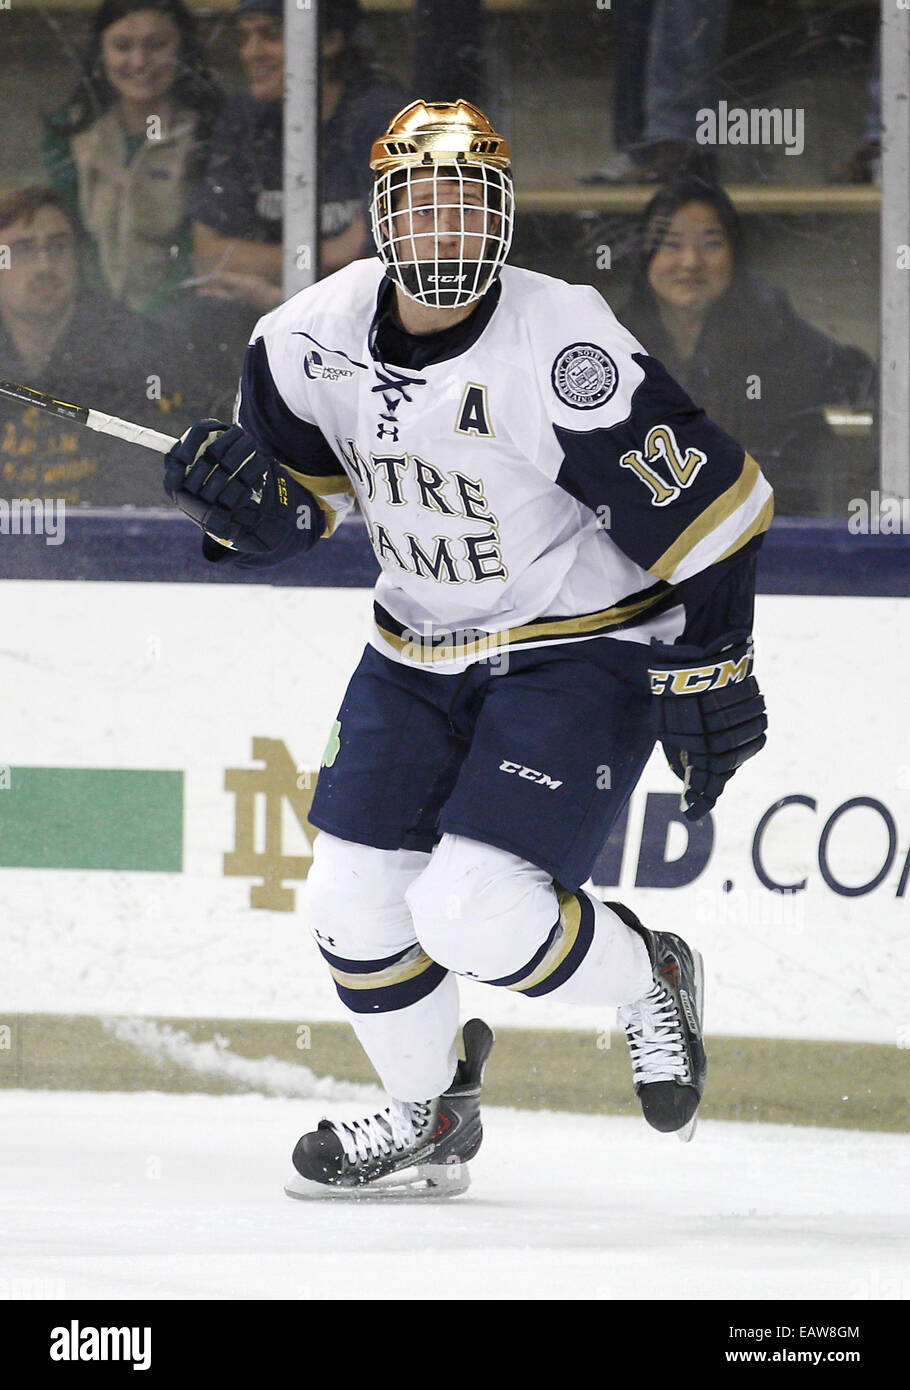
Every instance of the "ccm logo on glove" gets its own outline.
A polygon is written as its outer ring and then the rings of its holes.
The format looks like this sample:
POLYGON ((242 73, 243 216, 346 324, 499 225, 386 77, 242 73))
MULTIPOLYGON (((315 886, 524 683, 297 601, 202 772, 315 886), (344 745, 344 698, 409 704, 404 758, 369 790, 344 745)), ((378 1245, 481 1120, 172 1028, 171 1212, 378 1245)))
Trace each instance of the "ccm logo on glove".
POLYGON ((660 643, 652 639, 651 652, 654 663, 648 670, 653 701, 656 732, 673 771, 684 783, 680 807, 686 819, 697 822, 711 810, 728 781, 742 764, 761 750, 766 740, 767 720, 764 701, 752 671, 752 641, 749 632, 734 630, 704 648, 660 643))
POLYGON ((729 659, 710 665, 671 670, 649 668, 651 693, 657 695, 693 695, 743 681, 752 673, 752 651, 748 651, 738 659, 729 659))

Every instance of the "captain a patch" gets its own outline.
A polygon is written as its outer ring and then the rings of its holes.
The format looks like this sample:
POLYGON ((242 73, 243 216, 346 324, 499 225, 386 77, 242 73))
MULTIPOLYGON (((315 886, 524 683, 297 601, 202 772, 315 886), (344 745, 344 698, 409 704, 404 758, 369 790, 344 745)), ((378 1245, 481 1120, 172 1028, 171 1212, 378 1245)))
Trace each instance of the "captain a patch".
POLYGON ((470 436, 491 438, 495 437, 490 421, 486 386, 475 383, 468 383, 465 388, 459 408, 456 432, 470 436))
POLYGON ((563 349, 555 359, 551 374, 553 388, 559 399, 573 408, 583 410, 596 409, 612 397, 618 385, 618 374, 614 361, 601 347, 591 343, 575 343, 563 349))

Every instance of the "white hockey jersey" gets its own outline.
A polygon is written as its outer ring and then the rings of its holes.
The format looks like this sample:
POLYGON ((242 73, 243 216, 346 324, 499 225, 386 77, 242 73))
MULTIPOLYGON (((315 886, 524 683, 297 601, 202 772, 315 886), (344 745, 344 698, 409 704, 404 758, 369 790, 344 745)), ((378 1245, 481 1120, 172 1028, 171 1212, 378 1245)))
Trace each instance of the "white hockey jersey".
POLYGON ((258 322, 246 357, 236 420, 316 497, 325 515, 327 536, 358 500, 381 571, 375 592, 374 646, 393 659, 450 673, 501 650, 612 635, 638 641, 678 637, 684 620, 673 587, 741 548, 770 525, 773 495, 756 462, 705 416, 617 320, 597 291, 510 266, 475 311, 476 326, 458 350, 417 369, 390 365, 374 356, 377 302, 391 289, 378 260, 363 260, 301 292, 258 322))

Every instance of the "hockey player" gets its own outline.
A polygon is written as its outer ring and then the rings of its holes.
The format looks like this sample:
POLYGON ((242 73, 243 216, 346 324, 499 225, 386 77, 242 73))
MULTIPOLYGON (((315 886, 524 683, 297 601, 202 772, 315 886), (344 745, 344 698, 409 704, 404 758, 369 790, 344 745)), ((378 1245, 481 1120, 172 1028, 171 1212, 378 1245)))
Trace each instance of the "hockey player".
POLYGON ((649 1124, 690 1137, 704 1084, 701 959, 678 935, 648 929, 625 904, 601 902, 585 889, 597 854, 659 738, 682 787, 684 815, 695 821, 709 812, 732 773, 765 743, 765 707, 750 669, 755 552, 772 516, 771 491, 754 460, 703 414, 617 320, 595 290, 508 266, 514 199, 507 143, 474 105, 411 103, 372 147, 372 227, 379 258, 357 262, 295 296, 258 323, 245 359, 235 425, 205 420, 185 433, 166 461, 166 491, 203 529, 206 558, 246 566, 272 565, 328 537, 357 499, 382 571, 375 592, 375 624, 330 736, 310 815, 319 830, 308 880, 308 921, 356 1032, 391 1099, 385 1110, 357 1120, 324 1122, 297 1143, 289 1195, 453 1194, 467 1186, 467 1163, 481 1143, 479 1092, 493 1034, 479 1019, 464 1026, 464 1061, 457 1061, 458 974, 534 997, 618 1008, 631 1048, 634 1086, 649 1124))

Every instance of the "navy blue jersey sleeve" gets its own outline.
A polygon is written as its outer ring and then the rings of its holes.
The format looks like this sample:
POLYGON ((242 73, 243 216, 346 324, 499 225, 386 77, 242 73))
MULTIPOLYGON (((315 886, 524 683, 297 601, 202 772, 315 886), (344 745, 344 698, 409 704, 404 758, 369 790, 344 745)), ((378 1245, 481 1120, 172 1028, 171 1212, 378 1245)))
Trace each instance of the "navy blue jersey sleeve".
POLYGON ((631 355, 643 374, 633 392, 627 417, 606 427, 578 430, 552 425, 563 455, 556 482, 599 516, 610 538, 622 552, 656 579, 675 586, 735 553, 768 528, 773 512, 772 493, 755 460, 696 406, 660 363, 641 351, 631 355))
POLYGON ((353 507, 353 489, 349 478, 318 425, 294 412, 275 384, 264 339, 256 338, 246 349, 235 420, 255 439, 259 448, 279 460, 297 482, 312 493, 325 521, 323 535, 329 535, 353 507))
POLYGON ((257 338, 247 349, 243 365, 236 420, 256 441, 260 448, 305 474, 328 477, 337 475, 341 472, 338 460, 318 426, 297 416, 286 403, 277 388, 272 375, 265 344, 262 338, 257 338))
POLYGON ((711 566, 677 586, 673 598, 684 605, 685 624, 677 642, 693 646, 706 646, 723 635, 735 630, 751 631, 753 623, 757 552, 761 543, 761 537, 756 537, 732 556, 711 566))
POLYGON ((258 336, 248 347, 244 362, 236 414, 237 422, 254 438, 261 449, 277 458, 298 482, 313 495, 324 516, 325 524, 323 534, 329 535, 353 506, 353 488, 341 463, 318 426, 296 414, 285 401, 274 380, 264 339, 258 336))
MULTIPOLYGON (((278 391, 270 368, 264 339, 257 337, 249 346, 245 356, 235 419, 263 453, 275 458, 306 492, 311 500, 315 521, 310 531, 311 544, 330 534, 352 505, 352 490, 350 481, 319 427, 295 414, 278 391)), ((285 544, 264 555, 244 555, 230 550, 207 537, 203 547, 204 557, 215 563, 229 561, 240 567, 260 568, 278 564, 301 551, 300 534, 289 534, 285 544)))

